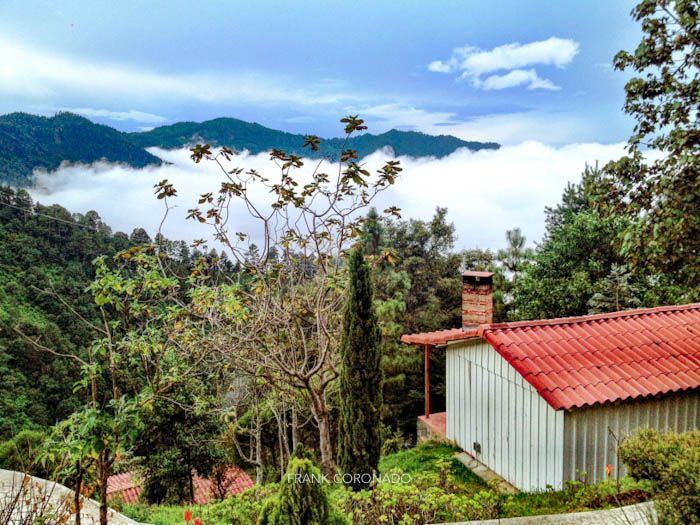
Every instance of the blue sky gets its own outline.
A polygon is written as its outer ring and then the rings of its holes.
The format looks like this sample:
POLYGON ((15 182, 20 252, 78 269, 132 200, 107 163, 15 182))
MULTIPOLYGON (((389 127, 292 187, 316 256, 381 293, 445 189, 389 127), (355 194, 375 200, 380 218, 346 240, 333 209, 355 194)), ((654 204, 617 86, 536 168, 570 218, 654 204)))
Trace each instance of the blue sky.
MULTIPOLYGON (((447 158, 399 159, 404 169, 400 181, 378 205, 399 205, 405 218, 430 219, 436 206, 447 207, 458 232, 457 247, 502 247, 505 229, 521 226, 530 243, 543 238, 545 206, 555 205, 568 182, 578 182, 585 165, 620 158, 634 122, 621 111, 627 74, 611 70, 612 59, 620 49, 633 50, 642 36, 639 26, 629 17, 634 1, 436 0, 390 2, 288 1, 80 1, 0 0, 0 113, 23 111, 48 115, 67 109, 128 132, 183 120, 201 121, 226 115, 297 133, 338 136, 342 130, 339 119, 349 114, 360 114, 374 134, 394 128, 453 135, 468 140, 495 141, 504 145, 499 151, 457 152, 447 158), (465 205, 465 194, 480 196, 465 205)), ((187 148, 170 152, 154 151, 170 163, 158 169, 134 170, 118 165, 70 166, 35 177, 32 195, 43 203, 56 202, 77 213, 95 209, 116 230, 129 231, 139 225, 154 233, 161 221, 161 209, 153 203, 153 183, 164 178, 178 182, 181 210, 194 206, 199 193, 216 190, 219 173, 210 166, 193 167, 187 148)), ((203 235, 183 214, 173 217, 169 237, 193 239, 203 235)), ((266 155, 251 157, 242 152, 236 161, 263 170, 270 163, 266 155)), ((363 160, 371 169, 390 157, 392 152, 381 151, 363 160)))
POLYGON ((0 113, 23 111, 46 114, 67 108, 126 131, 179 121, 231 116, 290 131, 332 136, 340 133, 339 119, 348 113, 359 113, 376 133, 395 128, 454 134, 463 138, 514 144, 533 139, 551 145, 587 142, 614 143, 629 137, 633 122, 621 112, 626 75, 611 69, 612 56, 621 49, 633 49, 642 34, 628 14, 635 2, 621 1, 554 2, 523 1, 283 2, 64 1, 4 0, 0 6, 0 113))

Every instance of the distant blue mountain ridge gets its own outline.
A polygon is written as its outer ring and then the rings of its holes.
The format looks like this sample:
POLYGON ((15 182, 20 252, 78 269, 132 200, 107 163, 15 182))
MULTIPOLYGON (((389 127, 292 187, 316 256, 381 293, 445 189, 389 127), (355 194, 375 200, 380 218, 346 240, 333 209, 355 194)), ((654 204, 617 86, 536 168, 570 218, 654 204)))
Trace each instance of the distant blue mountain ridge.
MULTIPOLYGON (((13 113, 0 116, 0 183, 22 187, 30 184, 34 169, 56 170, 64 160, 70 163, 90 163, 100 160, 123 163, 137 168, 163 163, 160 159, 148 152, 146 148, 176 149, 200 143, 207 143, 213 146, 227 146, 235 151, 247 150, 254 154, 278 148, 295 155, 315 158, 326 157, 335 160, 343 144, 344 138, 321 139, 318 152, 302 147, 304 135, 285 132, 233 118, 219 118, 203 122, 182 122, 158 127, 146 132, 124 133, 108 126, 94 123, 79 115, 63 112, 51 117, 46 117, 22 113, 13 113)), ((391 130, 378 135, 364 134, 351 137, 345 148, 356 150, 360 159, 380 149, 389 147, 396 156, 424 157, 431 156, 442 158, 461 148, 477 151, 483 149, 499 149, 499 143, 467 141, 448 135, 435 136, 413 131, 391 130)))

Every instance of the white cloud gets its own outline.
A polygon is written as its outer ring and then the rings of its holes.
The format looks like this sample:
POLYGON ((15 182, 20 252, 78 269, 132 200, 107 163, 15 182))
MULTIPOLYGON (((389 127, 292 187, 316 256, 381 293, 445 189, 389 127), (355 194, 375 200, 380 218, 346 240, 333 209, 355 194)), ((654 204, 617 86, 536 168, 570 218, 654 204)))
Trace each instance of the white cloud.
POLYGON ((555 113, 533 111, 518 113, 485 115, 476 117, 467 121, 439 127, 442 133, 451 134, 466 140, 489 141, 497 142, 502 145, 515 145, 527 140, 532 140, 553 145, 560 145, 580 141, 593 140, 600 135, 600 129, 591 121, 580 115, 565 113, 555 113))
MULTIPOLYGON (((376 203, 380 208, 392 204, 401 207, 404 218, 430 219, 436 206, 449 207, 449 220, 455 223, 459 239, 458 247, 502 247, 505 230, 520 226, 530 242, 541 239, 544 229, 544 207, 558 202, 567 181, 578 181, 586 163, 606 162, 624 155, 624 144, 585 143, 554 147, 530 141, 496 150, 474 152, 460 150, 443 159, 425 158, 416 159, 400 158, 403 171, 400 180, 376 203)), ((123 166, 100 163, 90 166, 62 167, 54 173, 35 175, 35 188, 29 192, 43 204, 58 203, 75 212, 97 211, 114 230, 129 232, 135 227, 145 227, 153 236, 162 217, 162 203, 154 198, 152 185, 165 178, 173 182, 180 196, 172 202, 178 206, 171 212, 163 233, 169 238, 191 240, 212 234, 206 227, 184 219, 187 209, 195 206, 198 194, 217 190, 222 174, 213 163, 193 164, 186 149, 169 151, 149 149, 170 164, 137 170, 123 166)), ((273 175, 278 172, 265 153, 255 156, 241 154, 234 157, 233 165, 260 170, 264 174, 273 175)), ((243 209, 235 208, 230 229, 254 232, 254 224, 243 209)), ((369 170, 377 169, 389 158, 386 152, 377 152, 362 161, 369 170)), ((262 189, 254 196, 262 203, 269 202, 269 195, 262 189)))
POLYGON ((537 74, 534 69, 524 70, 520 69, 516 69, 504 75, 491 75, 482 81, 478 81, 478 85, 485 90, 499 90, 522 85, 527 85, 527 89, 538 89, 559 90, 560 88, 556 86, 549 80, 540 78, 537 74))
MULTIPOLYGON (((437 128, 436 124, 442 122, 450 122, 456 117, 456 113, 445 111, 436 111, 434 112, 420 109, 410 105, 398 103, 388 103, 371 106, 349 107, 344 108, 351 113, 359 113, 363 118, 369 122, 374 119, 378 120, 378 124, 385 128, 410 128, 429 133, 437 128)), ((370 131, 376 127, 371 126, 370 131)))
POLYGON ((358 113, 369 123, 371 132, 376 132, 376 128, 409 128, 433 135, 448 134, 462 139, 486 142, 496 142, 502 145, 518 144, 526 140, 534 140, 550 144, 561 144, 593 140, 599 135, 600 129, 583 116, 569 113, 556 113, 536 111, 482 115, 470 118, 459 118, 457 113, 448 111, 429 111, 417 108, 409 104, 394 103, 372 106, 356 106, 345 108, 352 113, 358 113))
POLYGON ((551 81, 539 78, 533 69, 526 71, 521 68, 537 65, 551 65, 561 68, 570 63, 579 51, 579 45, 574 40, 551 37, 549 39, 526 44, 512 43, 496 47, 488 51, 470 46, 455 48, 447 61, 437 60, 428 64, 428 70, 441 73, 461 73, 459 78, 471 80, 474 86, 486 89, 502 89, 527 83, 529 89, 556 89, 551 81), (484 75, 503 70, 511 71, 505 75, 488 77, 485 82, 480 78, 484 75), (523 78, 526 73, 535 79, 516 81, 523 78), (487 88, 489 79, 492 85, 503 86, 487 88))
POLYGON ((86 117, 102 117, 117 121, 132 120, 145 123, 161 123, 167 120, 165 117, 149 113, 136 110, 122 111, 113 111, 105 109, 81 108, 60 108, 61 111, 67 111, 79 114, 86 117))
POLYGON ((434 72, 443 73, 447 73, 451 72, 452 68, 449 63, 445 63, 439 60, 432 62, 428 64, 428 70, 434 72))
POLYGON ((342 91, 335 86, 321 85, 326 86, 321 90, 309 89, 294 85, 293 81, 286 77, 252 71, 234 71, 222 72, 196 71, 189 74, 172 74, 115 63, 96 62, 57 54, 0 38, 0 94, 34 97, 47 101, 67 94, 85 99, 92 99, 99 96, 103 99, 127 96, 130 100, 144 102, 164 99, 193 100, 208 102, 226 102, 268 104, 282 104, 289 103, 298 105, 327 104, 357 100, 359 96, 348 90, 342 91))

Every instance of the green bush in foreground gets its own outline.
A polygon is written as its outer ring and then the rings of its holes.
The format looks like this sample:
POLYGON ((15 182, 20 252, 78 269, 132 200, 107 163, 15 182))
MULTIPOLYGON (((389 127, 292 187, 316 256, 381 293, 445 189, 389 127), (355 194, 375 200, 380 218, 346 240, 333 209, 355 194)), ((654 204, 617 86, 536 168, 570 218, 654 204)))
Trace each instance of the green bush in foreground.
POLYGON ((659 520, 662 525, 679 525, 700 524, 700 431, 680 433, 671 432, 661 433, 652 429, 644 428, 623 442, 619 448, 620 459, 628 466, 630 475, 636 479, 645 479, 651 481, 654 497, 659 515, 659 520))
POLYGON ((334 510, 329 502, 327 483, 322 481, 320 470, 308 459, 302 458, 293 458, 289 463, 278 495, 274 498, 268 499, 263 506, 258 519, 258 525, 346 525, 347 521, 342 515, 334 510))
POLYGON ((413 484, 379 484, 372 490, 354 492, 344 491, 338 493, 338 502, 352 518, 354 524, 394 523, 408 525, 414 525, 438 522, 499 518, 507 498, 495 491, 484 490, 472 495, 447 493, 439 487, 423 488, 413 484))

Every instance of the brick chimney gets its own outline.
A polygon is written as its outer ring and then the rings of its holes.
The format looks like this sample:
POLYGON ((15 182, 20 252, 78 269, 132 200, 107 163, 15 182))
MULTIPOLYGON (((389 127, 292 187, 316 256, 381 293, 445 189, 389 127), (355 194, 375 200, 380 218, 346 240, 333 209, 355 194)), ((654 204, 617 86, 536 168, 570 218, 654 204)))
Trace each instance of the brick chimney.
POLYGON ((462 329, 465 330, 479 325, 492 323, 493 313, 493 272, 469 271, 462 274, 463 283, 462 290, 462 329))

